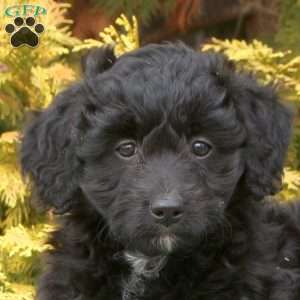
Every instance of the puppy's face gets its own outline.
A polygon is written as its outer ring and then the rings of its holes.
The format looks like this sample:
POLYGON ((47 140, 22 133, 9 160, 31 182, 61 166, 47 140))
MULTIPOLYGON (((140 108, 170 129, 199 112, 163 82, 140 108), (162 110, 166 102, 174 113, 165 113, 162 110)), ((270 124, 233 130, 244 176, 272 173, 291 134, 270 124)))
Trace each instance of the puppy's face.
MULTIPOLYGON (((190 72, 192 61, 181 64, 180 57, 175 57, 172 65, 172 57, 167 65, 151 64, 143 64, 127 76, 121 72, 123 64, 117 62, 101 81, 94 80, 93 86, 101 85, 106 80, 110 88, 102 90, 101 98, 107 100, 102 102, 101 108, 94 107, 87 117, 89 128, 78 154, 84 162, 84 170, 80 185, 85 195, 106 220, 113 235, 127 248, 151 255, 195 246, 210 234, 223 230, 225 219, 225 210, 231 199, 244 169, 243 150, 245 131, 238 119, 232 102, 228 99, 227 92, 216 74, 208 72, 204 65, 190 72)), ((131 71, 130 63, 126 67, 131 71)))
POLYGON ((224 230, 225 224, 230 224, 231 220, 226 220, 228 209, 233 203, 243 205, 249 198, 258 200, 278 190, 284 159, 288 144, 290 127, 290 114, 278 101, 272 89, 258 85, 254 79, 248 76, 235 73, 223 57, 214 54, 198 53, 181 45, 152 45, 140 49, 116 60, 110 50, 97 50, 90 55, 86 62, 86 76, 83 81, 60 94, 51 106, 40 115, 25 132, 22 148, 22 169, 31 175, 41 199, 46 206, 55 207, 57 212, 72 211, 75 204, 78 211, 83 201, 88 201, 105 220, 111 235, 127 249, 141 252, 148 255, 155 255, 189 249, 217 238, 224 230))

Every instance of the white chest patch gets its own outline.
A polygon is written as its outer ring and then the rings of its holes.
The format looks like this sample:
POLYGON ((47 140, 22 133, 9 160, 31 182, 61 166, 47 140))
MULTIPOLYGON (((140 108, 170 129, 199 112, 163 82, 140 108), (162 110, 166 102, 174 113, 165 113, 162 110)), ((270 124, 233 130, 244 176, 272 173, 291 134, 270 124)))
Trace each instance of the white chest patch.
POLYGON ((128 263, 132 266, 133 272, 137 274, 138 275, 143 275, 143 276, 148 278, 155 277, 159 276, 159 272, 164 266, 167 260, 167 257, 163 255, 161 256, 152 257, 148 257, 140 253, 137 253, 125 252, 125 258, 128 263))
POLYGON ((122 300, 136 300, 140 298, 144 294, 146 281, 155 278, 159 277, 159 272, 165 265, 167 261, 167 256, 148 257, 140 253, 125 252, 124 254, 126 261, 132 266, 132 271, 129 277, 125 280, 123 285, 122 300))

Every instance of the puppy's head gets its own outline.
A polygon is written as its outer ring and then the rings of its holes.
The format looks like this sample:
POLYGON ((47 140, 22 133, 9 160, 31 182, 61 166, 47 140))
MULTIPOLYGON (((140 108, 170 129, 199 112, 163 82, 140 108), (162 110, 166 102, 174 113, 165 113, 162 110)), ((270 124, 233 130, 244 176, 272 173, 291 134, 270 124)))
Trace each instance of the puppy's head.
POLYGON ((236 73, 230 65, 222 56, 206 53, 198 53, 181 45, 150 45, 116 59, 110 49, 99 49, 92 52, 85 61, 86 76, 83 81, 60 94, 51 106, 38 117, 25 132, 22 149, 22 163, 24 171, 32 176, 41 198, 47 206, 54 206, 59 211, 72 210, 72 205, 80 205, 80 201, 88 201, 105 220, 112 234, 127 249, 136 250, 149 255, 192 247, 200 243, 204 236, 218 232, 224 223, 226 211, 231 204, 244 198, 260 199, 277 191, 280 183, 284 157, 287 149, 290 127, 290 114, 278 101, 271 87, 260 87, 253 78, 236 73))

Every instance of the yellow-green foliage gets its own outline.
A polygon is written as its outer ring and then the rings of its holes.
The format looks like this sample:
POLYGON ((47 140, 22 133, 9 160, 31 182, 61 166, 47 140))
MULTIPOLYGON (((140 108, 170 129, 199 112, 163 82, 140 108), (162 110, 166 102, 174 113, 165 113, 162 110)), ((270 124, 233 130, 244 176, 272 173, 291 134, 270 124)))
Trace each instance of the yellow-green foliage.
MULTIPOLYGON (((211 43, 205 45, 202 50, 206 51, 210 50, 223 53, 231 60, 235 62, 240 69, 249 71, 256 74, 263 84, 273 83, 277 85, 284 99, 294 102, 295 106, 300 105, 300 56, 296 56, 290 51, 276 51, 268 46, 259 41, 255 40, 249 43, 238 40, 221 40, 213 38, 211 43)), ((284 171, 284 188, 280 195, 283 199, 289 199, 292 197, 300 196, 300 161, 296 161, 300 159, 300 144, 290 146, 288 161, 288 165, 284 171)), ((295 115, 296 118, 295 123, 294 137, 293 141, 299 140, 300 132, 299 116, 295 115)))
MULTIPOLYGON (((47 107, 57 93, 65 86, 76 78, 76 73, 70 66, 67 60, 72 53, 108 44, 114 46, 117 56, 138 47, 138 31, 136 18, 132 18, 131 22, 123 15, 115 21, 119 31, 114 26, 109 26, 99 35, 100 41, 92 40, 80 41, 70 36, 70 21, 65 19, 64 15, 69 5, 46 0, 30 1, 31 4, 37 3, 47 9, 47 15, 40 17, 38 21, 45 25, 45 31, 41 36, 41 40, 38 48, 32 49, 25 46, 15 49, 10 46, 9 37, 3 29, 7 23, 13 22, 12 18, 1 16, 0 21, 0 116, 0 230, 0 300, 32 300, 34 293, 33 284, 40 267, 39 254, 48 247, 45 243, 46 235, 53 227, 44 224, 46 218, 38 217, 29 205, 30 188, 23 183, 18 164, 17 153, 21 135, 20 130, 26 113, 47 107)), ((10 0, 0 3, 0 9, 3 13, 5 7, 16 4, 16 0, 10 0)))
POLYGON ((136 17, 132 17, 131 21, 128 20, 125 15, 122 14, 115 22, 115 26, 111 25, 107 27, 101 32, 99 34, 99 40, 92 39, 88 39, 84 40, 82 44, 74 47, 74 51, 79 51, 96 47, 101 47, 105 45, 109 45, 114 46, 114 51, 117 56, 135 49, 139 47, 138 26, 136 17))
MULTIPOLYGON (((0 103, 0 117, 6 121, 10 126, 14 126, 21 120, 26 109, 34 108, 37 109, 46 106, 50 102, 53 95, 66 83, 74 79, 74 73, 70 67, 64 63, 63 57, 69 54, 71 48, 79 42, 70 36, 67 24, 69 23, 63 16, 68 6, 65 4, 58 4, 53 1, 31 1, 32 4, 37 3, 47 8, 47 15, 39 18, 42 23, 45 27, 45 31, 41 36, 41 44, 34 50, 28 47, 22 47, 15 49, 10 46, 8 35, 3 29, 6 24, 13 21, 13 19, 2 15, 0 19, 0 40, 2 41, 0 49, 1 78, 0 82, 1 86, 0 103)), ((17 3, 12 0, 1 2, 0 7, 2 13, 5 7, 17 3)))
POLYGON ((5 272, 6 276, 15 281, 20 281, 22 282, 31 283, 33 277, 39 269, 39 258, 38 254, 45 250, 48 247, 45 243, 47 233, 52 227, 48 225, 38 225, 25 228, 25 227, 20 224, 16 226, 6 229, 5 234, 0 237, 0 260, 2 268, 5 272))
POLYGON ((25 46, 14 49, 9 42, 10 36, 3 30, 6 24, 13 22, 13 18, 4 15, 4 8, 14 5, 25 1, 5 0, 0 2, 0 113, 0 300, 33 299, 33 282, 40 266, 38 254, 45 249, 44 242, 49 226, 45 225, 30 207, 28 199, 29 189, 22 180, 18 164, 17 151, 19 144, 21 127, 26 113, 46 107, 51 101, 56 93, 64 86, 75 79, 75 73, 66 61, 74 46, 80 43, 77 39, 71 37, 69 25, 70 21, 65 19, 64 15, 69 5, 46 0, 30 1, 30 4, 39 4, 47 9, 47 15, 39 17, 38 21, 45 25, 45 31, 41 36, 41 43, 34 49, 25 46))
MULTIPOLYGON (((2 15, 0 19, 0 38, 1 42, 0 53, 0 118, 1 120, 0 127, 10 132, 0 132, 0 201, 4 202, 7 206, 13 208, 18 201, 23 201, 26 194, 26 189, 23 185, 16 162, 16 145, 18 142, 18 133, 14 131, 19 128, 26 112, 42 108, 48 105, 59 89, 75 78, 75 73, 68 65, 64 63, 64 56, 70 53, 71 49, 78 41, 70 36, 67 25, 69 22, 63 16, 68 6, 65 4, 58 4, 53 1, 31 1, 32 4, 37 3, 47 8, 47 15, 40 17, 40 21, 45 25, 46 30, 41 36, 41 43, 35 50, 27 47, 22 47, 15 49, 10 46, 8 35, 3 29, 7 23, 12 22, 12 18, 2 15)), ((15 5, 16 1, 8 0, 10 1, 2 1, 0 5, 0 11, 4 13, 4 8, 10 5, 15 5)))
POLYGON ((298 170, 294 170, 289 167, 286 167, 284 171, 284 185, 285 183, 284 189, 282 192, 283 196, 287 199, 288 199, 292 198, 296 196, 299 196, 300 192, 299 193, 300 187, 300 171, 298 170))
POLYGON ((290 93, 290 95, 299 100, 300 94, 300 56, 294 56, 291 51, 274 51, 273 49, 259 41, 254 40, 250 44, 240 40, 219 40, 214 38, 211 43, 204 46, 202 50, 211 50, 223 53, 238 64, 242 68, 256 73, 264 83, 268 83, 272 82, 281 86, 281 88, 290 93))

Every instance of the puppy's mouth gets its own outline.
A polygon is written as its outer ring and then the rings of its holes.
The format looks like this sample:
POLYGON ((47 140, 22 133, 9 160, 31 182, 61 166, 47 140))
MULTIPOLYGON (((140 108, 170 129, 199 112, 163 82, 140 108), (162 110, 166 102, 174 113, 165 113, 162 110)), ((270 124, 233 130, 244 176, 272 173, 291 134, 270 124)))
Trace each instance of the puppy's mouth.
POLYGON ((161 255, 174 255, 180 253, 184 253, 187 255, 195 248, 199 247, 201 244, 205 245, 205 241, 202 237, 203 234, 197 233, 199 234, 188 232, 178 232, 174 230, 170 229, 171 230, 159 230, 155 233, 150 234, 141 236, 132 247, 144 254, 151 257, 161 255))
POLYGON ((149 257, 153 257, 162 255, 166 255, 166 256, 188 251, 196 246, 200 243, 199 236, 186 231, 181 231, 176 227, 164 227, 158 226, 148 227, 140 227, 140 230, 135 233, 131 234, 131 238, 128 238, 128 235, 123 235, 121 242, 123 244, 126 251, 134 252, 138 252, 149 257))
POLYGON ((132 248, 150 257, 158 256, 163 255, 168 255, 176 251, 180 246, 180 240, 178 236, 173 233, 169 232, 165 231, 167 232, 161 232, 154 234, 142 237, 138 240, 136 240, 136 245, 132 248))

